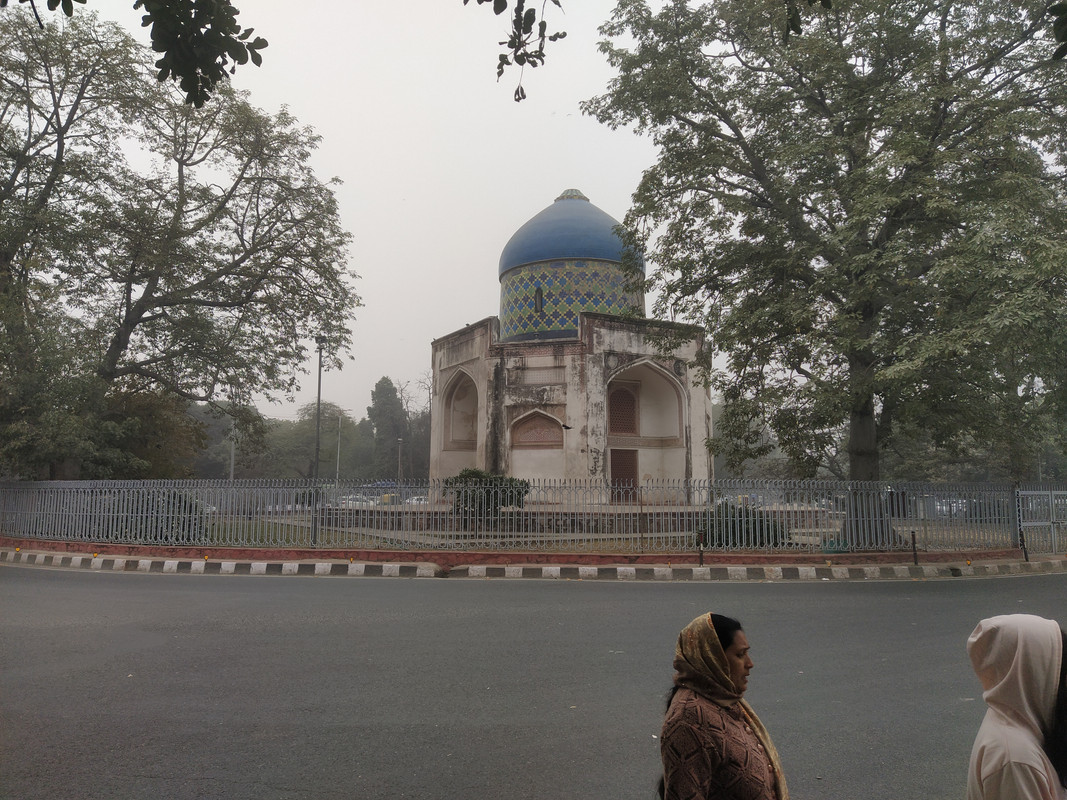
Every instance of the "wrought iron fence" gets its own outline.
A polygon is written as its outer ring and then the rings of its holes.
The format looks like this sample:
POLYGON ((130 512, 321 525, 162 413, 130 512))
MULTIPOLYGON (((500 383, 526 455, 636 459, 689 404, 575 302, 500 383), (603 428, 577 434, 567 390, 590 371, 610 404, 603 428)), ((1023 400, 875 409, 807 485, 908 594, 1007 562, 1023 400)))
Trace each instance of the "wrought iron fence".
POLYGON ((1060 552, 1067 543, 1067 486, 1038 486, 853 483, 828 481, 663 481, 623 487, 602 481, 528 481, 519 492, 513 484, 467 484, 460 490, 444 481, 426 483, 273 481, 113 481, 0 483, 0 532, 7 536, 119 544, 286 548, 398 549, 403 550, 460 549, 565 552, 669 553, 673 552, 767 550, 828 553, 879 550, 963 550, 1026 547, 1032 552, 1060 552))

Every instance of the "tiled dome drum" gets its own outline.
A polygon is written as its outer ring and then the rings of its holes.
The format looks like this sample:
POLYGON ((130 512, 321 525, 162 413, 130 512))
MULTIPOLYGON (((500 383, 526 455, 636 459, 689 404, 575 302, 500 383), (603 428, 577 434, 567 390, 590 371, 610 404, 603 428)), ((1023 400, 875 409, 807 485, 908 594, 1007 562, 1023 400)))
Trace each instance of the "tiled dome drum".
POLYGON ((634 276, 624 271, 622 265, 624 246, 615 231, 618 222, 594 205, 579 191, 571 189, 561 194, 554 203, 533 217, 512 236, 501 254, 499 269, 501 288, 500 313, 500 336, 502 341, 516 341, 571 338, 577 336, 579 313, 586 312, 619 315, 632 313, 635 309, 644 316, 644 295, 640 289, 633 290, 634 276))

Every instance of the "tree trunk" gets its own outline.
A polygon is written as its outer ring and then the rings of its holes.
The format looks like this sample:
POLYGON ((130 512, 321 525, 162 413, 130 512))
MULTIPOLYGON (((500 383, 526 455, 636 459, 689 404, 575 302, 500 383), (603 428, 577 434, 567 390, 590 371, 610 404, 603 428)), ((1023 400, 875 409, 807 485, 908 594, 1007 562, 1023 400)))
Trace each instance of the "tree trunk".
POLYGON ((869 394, 860 406, 853 406, 850 415, 849 438, 848 450, 849 456, 849 479, 855 481, 880 481, 879 454, 873 396, 869 394))
POLYGON ((855 354, 849 357, 850 371, 850 411, 848 449, 849 461, 849 480, 854 481, 880 481, 879 451, 873 389, 871 379, 873 372, 872 359, 855 354))
MULTIPOLYGON (((876 482, 880 480, 879 443, 872 381, 873 371, 873 357, 853 353, 850 357, 850 409, 848 451, 849 459, 849 479, 853 482, 876 482)), ((842 546, 848 550, 882 550, 901 546, 892 528, 892 519, 888 494, 877 490, 861 488, 850 490, 841 532, 842 546)))

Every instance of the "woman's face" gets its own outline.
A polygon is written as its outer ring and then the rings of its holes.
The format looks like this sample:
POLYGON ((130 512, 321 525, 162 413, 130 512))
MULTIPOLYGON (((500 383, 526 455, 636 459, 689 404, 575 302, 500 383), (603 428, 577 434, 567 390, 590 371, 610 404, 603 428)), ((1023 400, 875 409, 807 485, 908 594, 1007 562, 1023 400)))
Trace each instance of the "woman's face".
POLYGON ((750 648, 744 631, 739 630, 735 633, 732 644, 724 651, 729 665, 731 679, 739 694, 744 694, 747 688, 749 672, 754 665, 749 655, 750 648))

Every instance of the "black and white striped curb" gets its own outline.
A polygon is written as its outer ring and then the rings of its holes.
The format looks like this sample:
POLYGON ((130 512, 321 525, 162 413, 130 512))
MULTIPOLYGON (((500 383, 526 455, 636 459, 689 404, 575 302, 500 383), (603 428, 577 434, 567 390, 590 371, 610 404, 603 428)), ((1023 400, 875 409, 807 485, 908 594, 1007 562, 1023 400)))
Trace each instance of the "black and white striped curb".
POLYGON ((273 575, 387 577, 440 577, 445 572, 437 565, 426 563, 411 564, 374 562, 366 563, 327 561, 316 562, 300 561, 212 560, 151 558, 79 555, 3 550, 0 554, 0 562, 17 563, 32 566, 103 571, 217 575, 273 575))
POLYGON ((602 566, 480 565, 458 566, 447 569, 432 563, 349 562, 343 561, 286 561, 179 559, 79 555, 0 549, 0 561, 28 566, 120 572, 220 575, 332 576, 377 577, 442 577, 480 579, 514 579, 649 581, 804 581, 921 580, 960 577, 985 577, 1033 574, 1067 573, 1067 560, 1057 559, 959 564, 837 566, 833 565, 727 566, 683 567, 659 566, 602 566))
POLYGON ((808 565, 780 566, 633 567, 629 566, 482 566, 454 567, 448 577, 489 578, 526 578, 635 581, 819 581, 842 580, 914 580, 957 577, 983 577, 1003 575, 1067 572, 1067 562, 1060 560, 1049 561, 1009 562, 993 564, 932 565, 812 566, 808 565))

